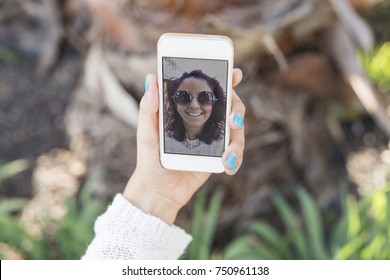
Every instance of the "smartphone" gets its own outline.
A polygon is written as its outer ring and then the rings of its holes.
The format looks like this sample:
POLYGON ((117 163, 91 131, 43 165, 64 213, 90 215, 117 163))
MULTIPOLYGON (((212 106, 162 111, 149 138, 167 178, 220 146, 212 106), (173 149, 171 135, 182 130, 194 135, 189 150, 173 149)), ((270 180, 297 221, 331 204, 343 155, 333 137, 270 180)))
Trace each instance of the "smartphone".
POLYGON ((166 33, 160 37, 157 46, 159 97, 160 162, 165 169, 205 172, 220 173, 224 171, 222 156, 229 143, 229 131, 228 118, 231 107, 232 75, 233 68, 234 50, 232 41, 227 36, 188 34, 166 33))

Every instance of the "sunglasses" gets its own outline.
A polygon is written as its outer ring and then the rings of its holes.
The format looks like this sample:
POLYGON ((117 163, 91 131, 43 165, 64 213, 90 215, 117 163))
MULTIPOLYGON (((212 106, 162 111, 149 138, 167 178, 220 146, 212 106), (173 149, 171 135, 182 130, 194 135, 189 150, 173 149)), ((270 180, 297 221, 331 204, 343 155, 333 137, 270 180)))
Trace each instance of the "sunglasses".
MULTIPOLYGON (((172 97, 176 104, 184 106, 186 106, 192 102, 193 97, 190 92, 182 90, 180 90, 175 93, 172 97)), ((212 106, 217 100, 217 99, 213 93, 208 91, 201 91, 196 98, 197 102, 202 106, 212 106)))

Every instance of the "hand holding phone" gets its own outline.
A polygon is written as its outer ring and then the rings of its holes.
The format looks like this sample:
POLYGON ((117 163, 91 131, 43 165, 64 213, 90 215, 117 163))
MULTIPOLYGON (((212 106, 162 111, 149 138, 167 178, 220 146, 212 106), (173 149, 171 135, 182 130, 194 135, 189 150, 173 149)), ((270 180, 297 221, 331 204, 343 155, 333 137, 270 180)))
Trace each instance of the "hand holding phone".
MULTIPOLYGON (((223 172, 225 168, 221 158, 229 145, 230 137, 230 131, 228 121, 231 106, 233 58, 233 45, 230 39, 224 36, 220 36, 185 34, 173 34, 169 33, 161 36, 158 45, 158 63, 160 106, 160 157, 161 163, 166 169, 208 172, 223 172)), ((228 159, 233 166, 237 157, 233 155, 228 159)))
MULTIPOLYGON (((160 140, 159 126, 161 121, 159 118, 159 112, 161 104, 158 89, 158 81, 155 75, 147 75, 145 82, 145 94, 140 103, 139 122, 137 132, 137 166, 126 187, 124 193, 124 197, 134 205, 143 211, 159 218, 169 224, 173 223, 179 210, 190 200, 193 195, 204 183, 210 176, 210 172, 198 172, 169 170, 162 167, 160 163, 160 140)), ((222 156, 222 162, 226 173, 230 175, 235 174, 240 167, 242 162, 245 139, 244 138, 244 128, 242 124, 243 118, 245 114, 245 107, 234 90, 231 90, 231 110, 226 122, 230 129, 230 136, 229 143, 222 156)), ((242 78, 242 71, 236 68, 232 73, 231 78, 233 87, 239 84, 242 78)), ((205 100, 199 102, 208 102, 209 97, 202 96, 197 95, 193 97, 183 97, 186 98, 196 98, 201 100, 205 97, 205 100)))

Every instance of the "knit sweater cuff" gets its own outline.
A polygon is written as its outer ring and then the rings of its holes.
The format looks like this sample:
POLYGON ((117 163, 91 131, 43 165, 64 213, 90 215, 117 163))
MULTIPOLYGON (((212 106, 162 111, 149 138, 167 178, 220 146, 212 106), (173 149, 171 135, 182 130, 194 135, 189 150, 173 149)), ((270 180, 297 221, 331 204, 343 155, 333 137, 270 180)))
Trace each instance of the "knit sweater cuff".
POLYGON ((83 259, 178 259, 193 238, 190 235, 186 234, 184 230, 174 225, 169 225, 157 217, 144 213, 133 205, 120 194, 117 194, 112 203, 104 214, 99 217, 95 223, 95 237, 89 246, 83 259))

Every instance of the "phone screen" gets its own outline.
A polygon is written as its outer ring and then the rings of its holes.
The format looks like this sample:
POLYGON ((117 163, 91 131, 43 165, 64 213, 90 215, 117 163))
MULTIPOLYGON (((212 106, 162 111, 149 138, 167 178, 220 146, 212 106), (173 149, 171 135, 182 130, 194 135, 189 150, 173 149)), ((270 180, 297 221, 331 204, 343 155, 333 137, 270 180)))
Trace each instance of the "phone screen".
POLYGON ((164 152, 170 154, 197 155, 202 156, 221 157, 224 151, 226 119, 226 95, 228 68, 228 60, 201 59, 168 57, 162 57, 163 93, 164 152))

